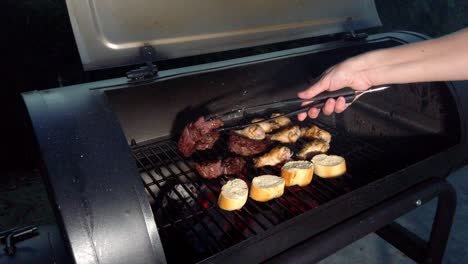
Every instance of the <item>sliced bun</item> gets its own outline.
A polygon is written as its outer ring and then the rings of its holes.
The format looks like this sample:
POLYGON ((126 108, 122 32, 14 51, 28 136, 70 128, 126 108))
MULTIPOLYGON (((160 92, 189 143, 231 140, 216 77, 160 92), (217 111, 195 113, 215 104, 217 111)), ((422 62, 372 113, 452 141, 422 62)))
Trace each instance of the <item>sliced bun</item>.
POLYGON ((285 186, 291 186, 295 185, 304 186, 309 185, 313 177, 314 166, 311 162, 307 161, 290 161, 283 166, 281 170, 281 175, 284 180, 285 178, 285 186))
POLYGON ((250 192, 250 198, 257 201, 261 202, 265 202, 275 198, 279 197, 284 193, 285 181, 283 178, 277 176, 271 175, 263 175, 261 176, 255 177, 252 181, 250 192))
POLYGON ((343 175, 346 171, 346 165, 344 157, 333 155, 320 154, 312 157, 312 162, 314 166, 314 173, 318 176, 324 178, 328 178, 335 177, 343 175))
POLYGON ((248 189, 247 185, 243 180, 239 179, 233 179, 224 184, 221 190, 218 201, 218 205, 221 209, 229 211, 237 210, 242 208, 245 204, 247 200, 248 196, 248 189))

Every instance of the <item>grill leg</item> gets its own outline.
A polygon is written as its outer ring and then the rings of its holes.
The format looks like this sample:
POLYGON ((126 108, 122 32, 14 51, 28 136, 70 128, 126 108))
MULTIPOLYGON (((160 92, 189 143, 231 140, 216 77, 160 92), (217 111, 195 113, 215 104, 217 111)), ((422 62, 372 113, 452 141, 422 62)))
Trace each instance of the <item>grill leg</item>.
POLYGON ((397 248, 402 252, 415 261, 419 263, 441 263, 444 255, 450 232, 456 207, 456 193, 452 186, 446 183, 437 197, 438 201, 436 212, 433 223, 429 241, 425 241, 415 234, 402 226, 394 222, 382 228, 375 233, 397 248))

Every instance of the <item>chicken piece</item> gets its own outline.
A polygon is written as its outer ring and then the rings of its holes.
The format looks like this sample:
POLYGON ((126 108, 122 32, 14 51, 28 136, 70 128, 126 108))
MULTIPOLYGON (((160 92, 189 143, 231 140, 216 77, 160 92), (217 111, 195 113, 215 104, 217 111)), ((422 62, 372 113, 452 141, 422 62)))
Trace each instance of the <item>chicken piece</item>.
POLYGON ((322 140, 314 140, 311 142, 306 143, 302 149, 298 152, 297 157, 301 159, 307 159, 311 158, 314 154, 325 153, 327 152, 330 146, 328 143, 322 140))
POLYGON ((268 138, 273 141, 278 141, 282 143, 295 143, 301 136, 302 135, 301 130, 298 126, 291 126, 293 127, 286 128, 280 131, 273 134, 268 138))
MULTIPOLYGON (((264 133, 269 133, 276 129, 289 125, 292 121, 287 117, 280 117, 280 118, 273 120, 264 122, 260 122, 266 119, 262 118, 256 118, 251 121, 251 123, 257 123, 255 124, 259 126, 266 132, 264 133)), ((271 119, 272 118, 283 115, 279 113, 275 113, 271 115, 271 119)))
POLYGON ((332 142, 331 141, 331 134, 328 132, 314 125, 309 128, 303 128, 301 129, 301 133, 304 138, 311 139, 319 139, 328 143, 332 142))
POLYGON ((283 146, 281 147, 276 147, 267 153, 255 159, 254 160, 254 166, 258 168, 260 167, 269 166, 273 166, 284 162, 289 160, 292 157, 293 153, 289 148, 283 146))
POLYGON ((257 123, 256 125, 260 126, 265 132, 265 133, 269 133, 273 130, 277 128, 278 128, 275 123, 271 122, 260 122, 266 119, 263 118, 256 118, 252 120, 251 123, 257 123), (258 123, 259 122, 261 123, 258 123))
MULTIPOLYGON (((280 117, 274 120, 271 121, 276 124, 278 128, 287 126, 291 124, 291 121, 289 117, 283 116, 284 117, 280 117)), ((282 113, 274 113, 271 115, 271 119, 272 118, 283 115, 282 113)))
POLYGON ((266 134, 264 130, 261 126, 257 125, 253 125, 239 130, 232 131, 235 133, 242 136, 246 137, 250 139, 257 140, 261 140, 265 139, 266 135, 266 134))

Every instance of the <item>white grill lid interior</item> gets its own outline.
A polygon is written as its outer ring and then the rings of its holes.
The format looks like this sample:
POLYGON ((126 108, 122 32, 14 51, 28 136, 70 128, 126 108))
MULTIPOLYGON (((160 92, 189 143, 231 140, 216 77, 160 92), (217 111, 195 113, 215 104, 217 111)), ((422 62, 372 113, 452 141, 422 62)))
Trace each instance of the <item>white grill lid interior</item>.
POLYGON ((74 33, 84 68, 90 70, 142 63, 143 59, 140 55, 140 48, 146 45, 152 46, 156 52, 155 60, 175 58, 284 41, 343 32, 347 31, 346 22, 348 18, 352 18, 354 29, 362 29, 379 26, 380 22, 373 0, 240 0, 234 1, 212 0, 66 0, 74 33))

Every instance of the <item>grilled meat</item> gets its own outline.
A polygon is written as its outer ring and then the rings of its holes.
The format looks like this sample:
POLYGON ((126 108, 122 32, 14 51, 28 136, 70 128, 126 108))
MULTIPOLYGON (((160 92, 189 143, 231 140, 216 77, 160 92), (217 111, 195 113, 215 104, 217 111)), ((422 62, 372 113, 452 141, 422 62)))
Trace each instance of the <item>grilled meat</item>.
POLYGON ((201 176, 208 179, 215 178, 223 174, 224 169, 222 165, 222 161, 221 160, 217 160, 215 161, 205 161, 195 164, 195 168, 199 174, 201 176))
POLYGON ((236 175, 241 173, 243 168, 244 168, 245 164, 246 163, 244 159, 240 157, 231 157, 233 158, 228 158, 223 160, 222 165, 224 169, 224 174, 227 175, 236 175))
POLYGON ((189 157, 191 155, 197 150, 202 150, 211 149, 219 137, 219 133, 214 129, 216 129, 224 125, 223 121, 219 119, 205 120, 204 117, 200 117, 196 122, 192 122, 187 125, 184 129, 178 143, 178 147, 180 151, 185 157, 189 157))
POLYGON ((256 167, 273 166, 284 162, 288 160, 292 157, 293 153, 292 152, 289 148, 283 146, 281 147, 276 147, 267 153, 255 159, 254 160, 254 166, 256 167))
POLYGON ((301 136, 302 135, 301 130, 298 126, 291 126, 293 127, 286 128, 276 133, 273 134, 268 138, 273 141, 278 141, 284 143, 295 143, 301 136))
MULTIPOLYGON (((277 128, 283 127, 287 126, 291 124, 291 121, 289 117, 283 116, 284 117, 280 117, 274 120, 271 121, 275 124, 276 124, 277 128)), ((282 113, 274 113, 271 115, 271 119, 272 118, 283 115, 282 113)))
POLYGON ((265 133, 269 133, 273 130, 277 128, 275 123, 271 122, 262 122, 260 121, 266 120, 263 118, 256 118, 252 120, 251 123, 254 123, 261 122, 262 123, 255 124, 261 127, 264 131, 265 133))
POLYGON ((250 126, 240 130, 235 130, 234 133, 241 135, 250 139, 257 140, 261 140, 265 139, 266 133, 265 135, 265 130, 259 125, 254 125, 250 126))
POLYGON ((216 178, 222 175, 233 175, 241 173, 241 172, 244 167, 246 162, 243 158, 239 157, 232 157, 234 158, 229 158, 222 160, 211 161, 207 161, 201 162, 196 164, 195 167, 197 171, 201 176, 205 178, 210 179, 216 178))
MULTIPOLYGON (((269 133, 276 129, 286 126, 290 125, 291 124, 291 120, 287 117, 279 117, 277 119, 265 122, 260 121, 266 120, 263 118, 256 118, 251 121, 251 123, 262 122, 255 125, 259 126, 266 132, 264 133, 269 133)), ((271 115, 271 119, 272 118, 282 115, 281 113, 275 113, 271 115)))
POLYGON ((320 140, 314 140, 311 142, 306 143, 302 149, 298 152, 297 157, 301 159, 307 159, 311 158, 314 154, 325 153, 327 152, 330 146, 327 142, 320 140))
POLYGON ((270 146, 271 142, 266 140, 254 140, 235 134, 231 134, 228 141, 228 147, 230 151, 239 155, 244 156, 250 156, 258 154, 263 152, 270 146))
POLYGON ((330 143, 331 139, 331 134, 328 132, 314 125, 309 128, 301 128, 301 133, 304 138, 311 139, 319 139, 324 141, 328 143, 330 143))

